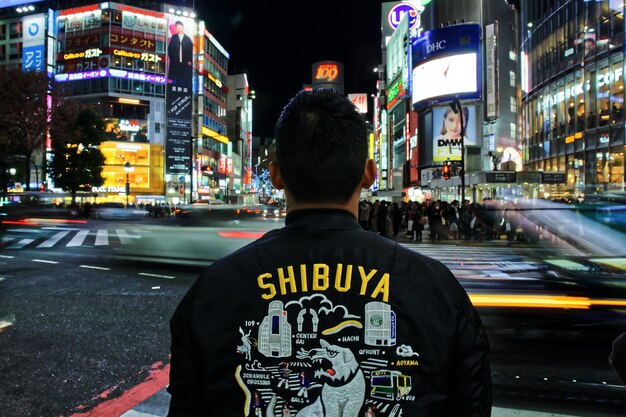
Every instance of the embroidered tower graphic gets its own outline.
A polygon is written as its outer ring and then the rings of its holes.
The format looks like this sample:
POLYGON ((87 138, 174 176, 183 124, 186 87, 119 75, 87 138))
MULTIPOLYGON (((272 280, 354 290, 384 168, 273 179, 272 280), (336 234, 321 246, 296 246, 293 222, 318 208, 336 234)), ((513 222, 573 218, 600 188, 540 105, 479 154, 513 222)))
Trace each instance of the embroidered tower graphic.
POLYGON ((388 304, 381 302, 368 302, 365 307, 365 344, 373 346, 394 346, 396 343, 396 316, 388 304))
POLYGON ((267 357, 286 357, 290 356, 292 351, 291 340, 292 333, 291 326, 287 320, 287 311, 284 310, 282 301, 272 301, 269 305, 268 310, 268 314, 263 320, 259 327, 258 336, 258 351, 267 357))

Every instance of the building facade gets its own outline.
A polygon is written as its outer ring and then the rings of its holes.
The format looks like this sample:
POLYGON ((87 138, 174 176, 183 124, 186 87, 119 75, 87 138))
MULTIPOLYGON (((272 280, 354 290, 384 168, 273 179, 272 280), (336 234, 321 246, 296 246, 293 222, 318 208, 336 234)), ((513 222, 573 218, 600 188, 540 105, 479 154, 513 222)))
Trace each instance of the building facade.
POLYGON ((200 91, 198 105, 198 125, 196 171, 197 184, 194 188, 194 199, 201 200, 225 195, 229 176, 232 175, 233 160, 228 153, 232 147, 227 124, 227 98, 229 93, 228 76, 228 66, 229 54, 210 32, 204 29, 202 23, 203 33, 198 63, 198 79, 200 91))
POLYGON ((624 185, 624 3, 620 1, 591 2, 582 0, 558 1, 541 0, 533 2, 521 2, 520 19, 521 55, 522 129, 525 168, 546 173, 564 173, 564 184, 542 187, 539 191, 541 196, 572 198, 608 191, 624 191, 624 185))
POLYGON ((254 92, 250 87, 246 74, 235 74, 228 77, 229 94, 228 99, 228 122, 229 130, 233 144, 232 151, 233 171, 229 188, 234 194, 238 194, 245 193, 250 191, 253 172, 252 163, 252 105, 254 96, 254 92))
POLYGON ((375 152, 381 172, 376 195, 383 198, 420 200, 426 198, 453 200, 464 198, 474 200, 496 196, 514 196, 522 193, 515 173, 522 170, 518 114, 520 101, 517 88, 518 46, 515 12, 506 2, 493 3, 480 0, 454 1, 440 0, 436 2, 422 2, 422 7, 406 2, 386 2, 381 5, 382 63, 376 69, 379 74, 374 118, 375 152), (458 98, 463 111, 464 138, 442 137, 444 116, 458 98), (452 168, 450 178, 444 178, 442 167, 449 164, 452 168), (447 65, 452 71, 437 70, 442 65, 447 65), (502 175, 497 171, 511 171, 511 175, 502 175), (446 79, 435 79, 440 74, 446 79))

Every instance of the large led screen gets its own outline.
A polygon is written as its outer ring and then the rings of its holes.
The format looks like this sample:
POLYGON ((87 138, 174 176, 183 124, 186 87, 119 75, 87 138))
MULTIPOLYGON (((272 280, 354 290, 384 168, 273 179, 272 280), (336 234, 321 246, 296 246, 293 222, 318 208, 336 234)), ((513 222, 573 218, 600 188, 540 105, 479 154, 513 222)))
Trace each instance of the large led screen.
POLYGON ((414 68, 412 74, 413 83, 412 102, 415 103, 433 99, 439 97, 463 93, 473 93, 478 91, 477 62, 477 54, 473 52, 469 53, 461 54, 430 60, 414 68))

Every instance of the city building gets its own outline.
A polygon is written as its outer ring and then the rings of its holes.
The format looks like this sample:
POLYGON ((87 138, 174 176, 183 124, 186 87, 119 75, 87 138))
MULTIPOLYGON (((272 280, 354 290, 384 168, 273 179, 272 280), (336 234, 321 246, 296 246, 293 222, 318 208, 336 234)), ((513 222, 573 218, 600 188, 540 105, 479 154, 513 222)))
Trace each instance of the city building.
POLYGON ((229 90, 227 115, 228 127, 233 145, 232 148, 232 176, 227 188, 233 196, 240 195, 251 191, 254 171, 252 156, 252 105, 255 95, 248 82, 246 74, 237 74, 228 76, 228 82, 229 90))
POLYGON ((164 147, 166 139, 165 110, 165 94, 167 82, 166 67, 166 49, 168 34, 168 22, 166 13, 110 2, 59 10, 56 22, 56 38, 55 80, 62 84, 72 96, 97 107, 105 119, 107 140, 100 147, 106 159, 102 175, 105 179, 104 187, 92 190, 96 201, 126 201, 127 173, 129 178, 131 202, 142 203, 164 203, 164 147))
POLYGON ((194 200, 201 200, 225 196, 228 188, 229 179, 233 174, 233 159, 229 154, 229 150, 236 139, 229 139, 229 128, 227 124, 227 103, 230 93, 228 70, 229 54, 210 32, 206 31, 202 23, 203 33, 198 62, 198 68, 201 106, 198 106, 198 117, 199 123, 196 156, 196 162, 197 184, 194 188, 194 200))
POLYGON ((383 198, 420 200, 426 198, 453 200, 469 199, 475 201, 487 197, 515 197, 523 194, 523 187, 518 182, 517 172, 522 170, 518 111, 520 102, 517 87, 518 50, 516 24, 499 24, 499 22, 515 22, 515 11, 505 2, 491 3, 474 0, 460 1, 440 0, 419 6, 405 2, 386 2, 381 5, 382 64, 375 69, 379 75, 375 105, 374 129, 377 158, 381 171, 376 196, 383 198), (463 140, 459 131, 444 136, 444 117, 452 106, 457 106, 456 116, 463 126, 463 140), (451 178, 442 178, 443 165, 451 165, 451 178))
POLYGON ((521 83, 523 156, 525 167, 529 172, 538 172, 545 176, 563 176, 564 184, 543 184, 537 188, 537 195, 548 198, 574 198, 607 191, 624 191, 624 1, 586 1, 582 0, 554 1, 541 0, 530 2, 520 2, 521 83))

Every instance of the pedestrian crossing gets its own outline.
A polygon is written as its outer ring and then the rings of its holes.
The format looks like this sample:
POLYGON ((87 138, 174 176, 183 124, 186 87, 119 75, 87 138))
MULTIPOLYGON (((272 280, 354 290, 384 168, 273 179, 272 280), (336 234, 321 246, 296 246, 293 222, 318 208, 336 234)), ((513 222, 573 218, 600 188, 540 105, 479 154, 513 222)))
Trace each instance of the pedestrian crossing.
POLYGON ((544 267, 540 260, 531 254, 537 249, 517 248, 502 246, 477 246, 449 245, 435 243, 409 242, 402 245, 408 248, 429 257, 439 260, 447 266, 458 279, 508 279, 512 278, 521 279, 525 276, 532 277, 539 273, 544 267))
POLYGON ((13 229, 7 230, 6 234, 0 238, 0 249, 8 250, 31 249, 46 249, 64 247, 70 248, 87 247, 103 247, 115 245, 130 245, 137 239, 141 238, 142 231, 137 229, 129 231, 125 229, 117 229, 113 230, 103 229, 82 229, 60 228, 44 228, 38 229, 36 234, 33 230, 13 229))

